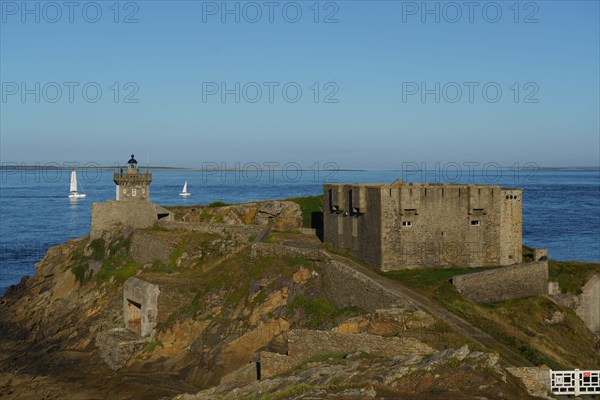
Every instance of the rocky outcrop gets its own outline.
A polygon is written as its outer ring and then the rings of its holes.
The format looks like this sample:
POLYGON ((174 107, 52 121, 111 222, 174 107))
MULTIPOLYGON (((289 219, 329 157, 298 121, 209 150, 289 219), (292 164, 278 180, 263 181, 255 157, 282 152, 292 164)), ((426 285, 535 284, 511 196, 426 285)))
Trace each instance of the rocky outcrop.
POLYGON ((194 209, 186 213, 182 216, 182 220, 186 222, 197 222, 220 223, 228 225, 236 225, 243 224, 256 225, 265 227, 268 226, 272 229, 278 231, 297 231, 302 225, 302 214, 300 206, 297 203, 289 201, 265 201, 263 202, 254 202, 218 207, 205 207, 194 209))
POLYGON ((254 369, 252 363, 246 366, 218 386, 193 394, 183 394, 172 398, 176 400, 227 400, 263 398, 294 399, 386 399, 511 399, 531 399, 525 389, 511 379, 503 368, 493 361, 498 359, 496 354, 471 352, 467 346, 443 350, 429 357, 414 355, 399 356, 391 355, 384 357, 366 356, 362 353, 352 353, 342 358, 335 355, 324 359, 303 364, 283 374, 279 374, 264 378, 264 363, 269 362, 272 366, 282 362, 286 356, 263 352, 261 356, 261 380, 251 379, 251 374, 254 369))
POLYGON ((520 379, 524 386, 526 387, 529 394, 536 397, 548 399, 553 399, 548 394, 550 391, 550 368, 545 366, 541 367, 508 367, 507 370, 510 374, 520 379))
POLYGON ((116 328, 108 331, 102 332, 97 335, 95 343, 100 351, 102 359, 106 362, 111 369, 115 371, 120 369, 125 366, 133 354, 137 351, 142 348, 144 344, 149 340, 141 337, 130 330, 123 328, 116 328))

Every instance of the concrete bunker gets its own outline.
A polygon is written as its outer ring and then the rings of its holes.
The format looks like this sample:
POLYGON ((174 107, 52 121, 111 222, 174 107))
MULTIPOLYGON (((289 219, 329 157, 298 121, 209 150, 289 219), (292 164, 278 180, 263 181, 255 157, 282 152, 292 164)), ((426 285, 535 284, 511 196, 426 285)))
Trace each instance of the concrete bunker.
POLYGON ((123 312, 125 323, 127 329, 136 333, 143 337, 148 336, 153 337, 155 333, 155 327, 157 322, 158 308, 158 298, 160 291, 157 285, 132 277, 127 280, 124 285, 123 300, 123 312))

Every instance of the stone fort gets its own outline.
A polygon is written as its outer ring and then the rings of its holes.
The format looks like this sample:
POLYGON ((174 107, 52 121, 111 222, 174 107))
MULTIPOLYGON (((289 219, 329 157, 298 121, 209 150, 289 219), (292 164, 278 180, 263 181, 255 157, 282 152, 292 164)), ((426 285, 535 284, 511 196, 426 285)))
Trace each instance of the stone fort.
POLYGON ((504 189, 499 186, 424 183, 406 183, 399 180, 391 184, 324 184, 324 241, 349 250, 358 257, 385 271, 402 269, 444 267, 453 265, 464 266, 504 266, 522 262, 522 189, 504 189))

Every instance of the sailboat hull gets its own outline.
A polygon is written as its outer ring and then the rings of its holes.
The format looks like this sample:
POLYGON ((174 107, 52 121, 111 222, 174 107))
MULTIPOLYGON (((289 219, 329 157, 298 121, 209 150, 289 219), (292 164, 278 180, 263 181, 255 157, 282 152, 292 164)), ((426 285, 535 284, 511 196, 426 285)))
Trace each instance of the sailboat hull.
POLYGON ((181 192, 183 193, 179 193, 179 195, 184 197, 189 196, 190 196, 191 193, 187 193, 187 192, 185 193, 181 192))
POLYGON ((76 193, 72 193, 67 196, 71 199, 84 198, 86 197, 86 194, 76 193))

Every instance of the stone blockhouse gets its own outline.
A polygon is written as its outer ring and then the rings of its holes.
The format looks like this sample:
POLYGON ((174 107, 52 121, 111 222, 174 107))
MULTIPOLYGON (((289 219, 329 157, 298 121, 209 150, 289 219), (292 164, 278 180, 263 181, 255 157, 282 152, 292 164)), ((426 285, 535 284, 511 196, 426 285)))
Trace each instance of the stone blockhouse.
POLYGON ((125 321, 125 325, 127 329, 136 333, 143 337, 148 336, 152 337, 154 336, 158 313, 158 297, 160 293, 158 286, 152 284, 134 277, 130 277, 125 283, 123 287, 123 312, 125 321))
POLYGON ((522 262, 522 189, 506 189, 499 186, 422 183, 407 183, 397 181, 392 184, 324 184, 324 241, 349 250, 357 256, 385 271, 402 269, 440 267, 455 265, 465 266, 508 265, 522 262))

